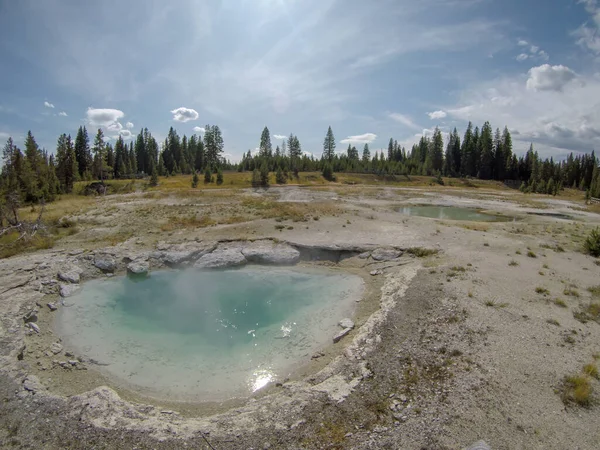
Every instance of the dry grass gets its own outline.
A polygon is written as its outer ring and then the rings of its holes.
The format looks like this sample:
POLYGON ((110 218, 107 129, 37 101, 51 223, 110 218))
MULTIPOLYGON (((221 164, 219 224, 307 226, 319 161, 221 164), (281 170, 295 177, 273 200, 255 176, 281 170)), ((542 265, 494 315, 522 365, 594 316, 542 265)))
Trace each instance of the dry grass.
POLYGON ((567 308, 567 306, 564 300, 563 300, 559 298, 555 298, 553 302, 555 305, 563 308, 567 308))
POLYGON ((304 222, 310 220, 311 216, 314 220, 318 220, 322 216, 334 216, 342 212, 335 204, 328 202, 315 202, 307 203, 285 202, 277 202, 269 199, 250 197, 242 199, 242 207, 246 210, 256 215, 260 218, 268 219, 291 220, 295 222, 304 222))
POLYGON ((587 291, 588 290, 594 297, 600 297, 600 285, 595 285, 597 286, 588 287, 587 291))
POLYGON ((582 374, 566 376, 563 381, 563 386, 562 399, 565 404, 576 404, 580 406, 588 407, 591 402, 591 398, 593 390, 589 376, 582 374))
POLYGON ((568 296, 579 298, 580 296, 579 292, 575 289, 571 287, 566 287, 563 292, 563 295, 568 296))
POLYGON ((550 293, 550 292, 547 288, 541 287, 537 286, 539 287, 536 287, 535 292, 539 294, 545 295, 549 295, 550 293))
POLYGON ((162 231, 170 231, 182 229, 195 228, 203 228, 211 226, 216 224, 217 222, 208 216, 197 217, 195 215, 184 217, 173 216, 169 218, 167 223, 160 226, 162 231))

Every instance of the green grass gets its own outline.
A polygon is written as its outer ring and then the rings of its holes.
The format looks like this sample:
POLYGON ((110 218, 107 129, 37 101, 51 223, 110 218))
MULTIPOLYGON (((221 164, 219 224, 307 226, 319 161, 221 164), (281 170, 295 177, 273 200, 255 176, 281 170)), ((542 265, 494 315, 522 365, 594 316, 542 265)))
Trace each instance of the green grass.
POLYGON ((533 251, 529 250, 527 253, 527 256, 531 258, 537 258, 537 256, 533 251))

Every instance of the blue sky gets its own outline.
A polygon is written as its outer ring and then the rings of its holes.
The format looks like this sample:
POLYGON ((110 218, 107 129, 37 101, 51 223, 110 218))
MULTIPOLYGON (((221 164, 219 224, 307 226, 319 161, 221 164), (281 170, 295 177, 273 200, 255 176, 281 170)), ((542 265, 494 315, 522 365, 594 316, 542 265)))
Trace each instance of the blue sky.
POLYGON ((173 125, 181 135, 199 133, 205 124, 218 124, 224 132, 226 154, 233 159, 258 146, 261 130, 267 124, 273 136, 297 134, 305 151, 320 156, 327 127, 331 124, 341 152, 350 142, 360 148, 368 141, 372 149, 385 148, 391 136, 407 147, 438 125, 446 133, 456 126, 461 134, 469 119, 479 126, 488 119, 494 127, 510 127, 517 152, 525 150, 531 141, 542 155, 561 158, 571 151, 582 152, 600 148, 600 0, 253 0, 148 0, 83 2, 78 0, 0 0, 0 142, 10 135, 20 144, 29 129, 41 145, 53 152, 60 132, 75 134, 79 125, 104 129, 107 136, 129 138, 145 126, 161 141, 173 125))

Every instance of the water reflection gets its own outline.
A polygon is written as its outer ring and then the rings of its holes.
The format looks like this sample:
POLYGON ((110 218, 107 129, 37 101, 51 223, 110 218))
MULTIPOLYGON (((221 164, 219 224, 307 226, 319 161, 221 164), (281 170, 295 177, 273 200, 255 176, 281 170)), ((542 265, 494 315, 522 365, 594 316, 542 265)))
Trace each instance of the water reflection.
POLYGON ((274 380, 275 374, 271 369, 259 369, 253 373, 250 382, 250 388, 253 393, 264 387, 268 384, 274 380))

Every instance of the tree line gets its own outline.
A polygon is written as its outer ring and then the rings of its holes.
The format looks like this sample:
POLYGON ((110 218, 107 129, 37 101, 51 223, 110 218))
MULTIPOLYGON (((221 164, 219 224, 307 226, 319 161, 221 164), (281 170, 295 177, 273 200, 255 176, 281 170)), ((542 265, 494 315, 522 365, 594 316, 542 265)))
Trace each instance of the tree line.
POLYGON ((292 134, 274 149, 268 127, 262 130, 258 152, 246 152, 239 163, 234 164, 223 158, 224 142, 220 128, 216 125, 206 125, 203 137, 195 135, 182 137, 171 127, 161 146, 146 128, 142 129, 133 141, 126 143, 120 135, 113 145, 105 139, 102 129, 98 129, 91 144, 86 126, 79 127, 74 140, 67 133, 59 136, 55 153, 51 154, 38 146, 31 132, 27 134, 24 153, 9 138, 3 150, 3 166, 0 175, 0 192, 18 194, 20 200, 26 202, 51 201, 59 194, 72 192, 74 183, 79 180, 93 180, 126 179, 150 176, 151 183, 156 183, 159 176, 205 173, 205 182, 213 179, 212 174, 217 174, 218 181, 223 182, 223 170, 251 171, 253 186, 269 185, 269 172, 275 172, 277 184, 283 184, 303 171, 321 171, 325 179, 334 180, 336 172, 372 173, 380 175, 422 175, 438 177, 468 177, 489 180, 510 181, 526 192, 556 194, 564 187, 573 187, 587 192, 594 197, 600 197, 600 178, 597 159, 594 153, 579 155, 570 154, 566 160, 555 162, 552 158, 542 159, 532 147, 520 158, 513 152, 511 135, 507 127, 493 131, 489 121, 480 128, 469 123, 461 139, 456 128, 450 133, 446 143, 440 129, 436 128, 431 136, 424 136, 408 151, 391 137, 386 151, 372 152, 367 142, 360 151, 350 143, 345 152, 336 152, 336 142, 331 126, 327 130, 320 159, 305 153, 297 136, 292 134))

